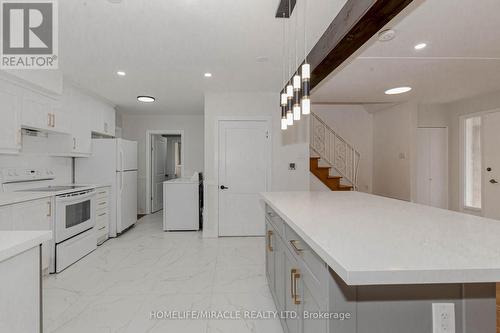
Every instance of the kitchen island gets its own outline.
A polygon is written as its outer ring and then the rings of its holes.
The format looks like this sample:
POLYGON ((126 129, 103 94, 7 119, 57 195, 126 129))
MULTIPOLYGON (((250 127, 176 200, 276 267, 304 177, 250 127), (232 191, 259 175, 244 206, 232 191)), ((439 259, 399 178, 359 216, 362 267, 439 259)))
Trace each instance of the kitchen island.
POLYGON ((444 312, 444 318, 448 318, 451 310, 454 318, 443 324, 451 329, 453 323, 456 332, 495 332, 495 282, 500 281, 500 222, 496 221, 357 192, 276 192, 261 194, 266 206, 266 266, 269 283, 278 309, 302 312, 349 313, 351 318, 344 320, 335 319, 313 320, 307 318, 285 319, 281 322, 286 332, 344 332, 348 333, 433 332, 433 325, 442 325, 433 318, 433 303, 446 304, 444 311, 437 305, 435 315, 444 312))

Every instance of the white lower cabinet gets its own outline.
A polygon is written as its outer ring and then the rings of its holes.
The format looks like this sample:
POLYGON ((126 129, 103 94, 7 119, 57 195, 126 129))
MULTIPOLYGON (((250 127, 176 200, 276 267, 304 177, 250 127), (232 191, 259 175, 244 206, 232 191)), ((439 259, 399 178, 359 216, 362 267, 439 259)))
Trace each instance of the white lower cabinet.
POLYGON ((40 262, 39 246, 36 246, 17 255, 0 262, 0 332, 11 333, 35 333, 42 332, 42 302, 40 262))
POLYGON ((109 237, 110 210, 110 187, 96 188, 96 207, 95 218, 96 222, 94 227, 97 240, 97 245, 100 245, 106 241, 109 237))
MULTIPOLYGON (((5 206, 0 207, 0 230, 5 231, 10 231, 15 230, 19 231, 44 230, 52 230, 53 221, 54 221, 53 199, 51 197, 47 198, 41 199, 5 206)), ((48 273, 50 258, 50 254, 53 250, 51 241, 47 241, 42 244, 42 269, 44 273, 48 273)))

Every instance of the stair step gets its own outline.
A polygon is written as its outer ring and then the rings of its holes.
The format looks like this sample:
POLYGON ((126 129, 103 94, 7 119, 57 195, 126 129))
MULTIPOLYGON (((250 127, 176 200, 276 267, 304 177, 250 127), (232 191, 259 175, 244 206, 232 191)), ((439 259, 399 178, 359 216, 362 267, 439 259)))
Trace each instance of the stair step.
POLYGON ((331 167, 327 166, 319 166, 318 164, 321 157, 310 157, 310 171, 323 183, 330 189, 333 191, 350 191, 353 187, 348 185, 344 185, 340 183, 340 182, 343 177, 339 176, 331 176, 330 171, 331 167))

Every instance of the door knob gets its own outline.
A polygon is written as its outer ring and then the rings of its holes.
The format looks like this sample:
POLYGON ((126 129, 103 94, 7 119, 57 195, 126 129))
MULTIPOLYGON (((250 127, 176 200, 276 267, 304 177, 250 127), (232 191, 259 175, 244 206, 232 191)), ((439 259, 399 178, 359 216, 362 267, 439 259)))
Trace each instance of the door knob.
POLYGON ((220 189, 223 190, 229 189, 229 188, 223 185, 222 186, 221 184, 220 189))
POLYGON ((489 183, 490 182, 492 184, 496 184, 499 182, 494 179, 490 179, 489 183))

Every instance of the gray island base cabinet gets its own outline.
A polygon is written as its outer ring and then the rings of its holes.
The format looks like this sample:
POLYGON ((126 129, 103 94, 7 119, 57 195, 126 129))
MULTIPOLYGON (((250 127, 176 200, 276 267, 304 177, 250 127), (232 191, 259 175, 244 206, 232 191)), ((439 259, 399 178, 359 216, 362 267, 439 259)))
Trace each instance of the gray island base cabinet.
POLYGON ((432 303, 453 303, 455 308, 455 333, 495 333, 496 316, 495 311, 495 283, 451 284, 369 285, 356 286, 346 284, 270 206, 266 205, 266 275, 277 309, 282 315, 281 321, 284 332, 289 333, 433 333, 432 303), (329 319, 314 317, 329 314, 329 319), (298 313, 295 319, 288 311, 298 313))

